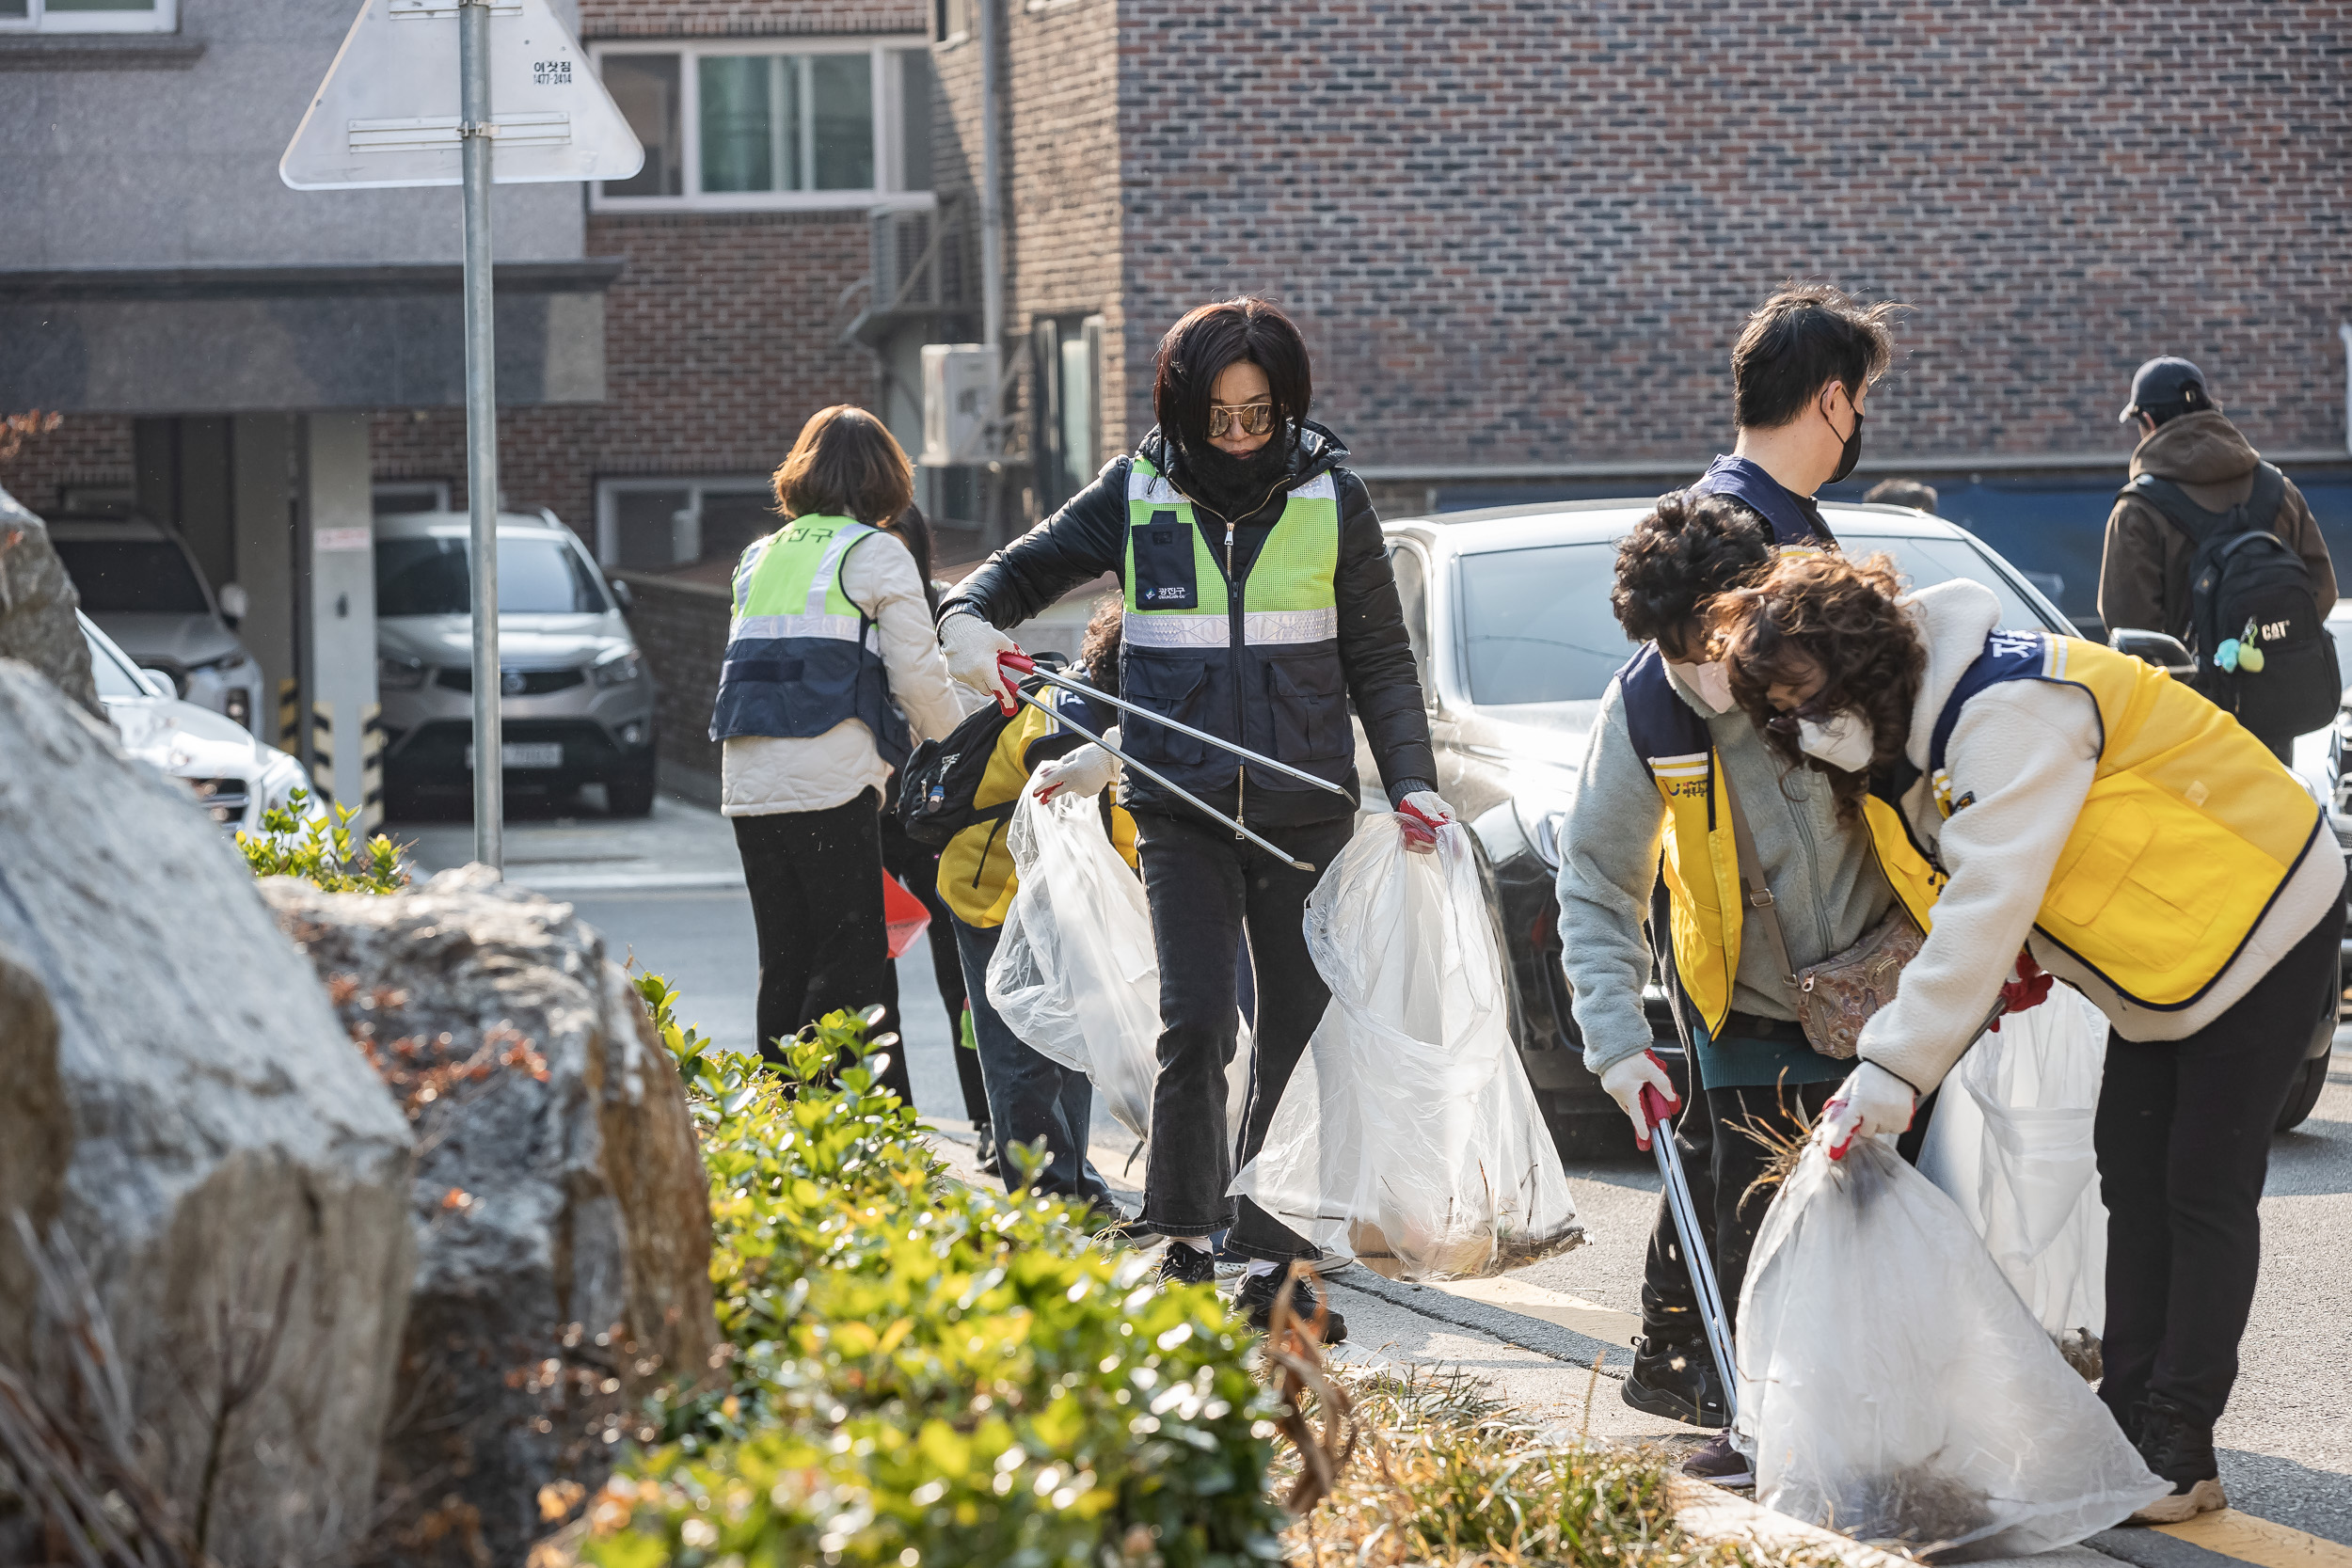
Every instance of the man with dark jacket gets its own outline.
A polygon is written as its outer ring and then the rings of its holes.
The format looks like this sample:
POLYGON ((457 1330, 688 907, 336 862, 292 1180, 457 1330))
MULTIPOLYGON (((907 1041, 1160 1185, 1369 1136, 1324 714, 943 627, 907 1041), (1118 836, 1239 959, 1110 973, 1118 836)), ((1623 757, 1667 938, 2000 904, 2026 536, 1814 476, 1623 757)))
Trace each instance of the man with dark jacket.
MULTIPOLYGON (((1226 1248, 1252 1259, 1236 1301, 1263 1328, 1288 1260, 1314 1250, 1253 1203, 1228 1196, 1233 1168, 1259 1151, 1281 1094, 1329 999, 1304 942, 1305 897, 1352 835, 1359 788, 1349 700, 1411 844, 1452 817, 1439 796, 1422 691, 1378 520, 1338 437, 1305 418, 1311 397, 1307 351, 1294 325, 1269 303, 1247 298, 1199 308, 1173 327, 1161 344, 1152 401, 1161 424, 1058 512, 969 575, 945 604, 939 633, 951 675, 1003 699, 996 657, 1010 645, 1002 633, 1105 571, 1120 578, 1125 604, 1119 683, 1126 700, 1328 781, 1336 792, 1239 762, 1229 751, 1133 714, 1121 724, 1122 751, 1281 848, 1271 855, 1137 772, 1126 779, 1159 964, 1161 1020, 1143 1209, 1133 1227, 1170 1238, 1162 1277, 1189 1284, 1215 1277, 1208 1239, 1230 1226, 1226 1248), (1237 955, 1245 929, 1255 983, 1255 1062, 1240 1149, 1225 1138, 1224 1073, 1236 1047, 1237 955)), ((1112 769, 1082 750, 1057 771, 1056 785, 1100 790, 1112 769)), ((1344 1321, 1329 1314, 1326 1342, 1343 1339, 1344 1321)))
MULTIPOLYGON (((2120 420, 2137 427, 2141 437, 2129 465, 2132 479, 2147 474, 2174 482, 2199 508, 2223 514, 2249 499, 2263 460, 2214 401, 2201 370, 2185 358, 2163 356, 2140 366, 2120 420)), ((2188 641, 2191 628, 2190 566, 2198 545, 2147 499, 2128 493, 2118 499, 2107 521, 2098 594, 2099 611, 2108 628, 2155 630, 2188 641)), ((2268 526, 2305 563, 2322 618, 2338 597, 2330 556, 2306 500, 2291 481, 2284 481, 2282 499, 2268 526)))

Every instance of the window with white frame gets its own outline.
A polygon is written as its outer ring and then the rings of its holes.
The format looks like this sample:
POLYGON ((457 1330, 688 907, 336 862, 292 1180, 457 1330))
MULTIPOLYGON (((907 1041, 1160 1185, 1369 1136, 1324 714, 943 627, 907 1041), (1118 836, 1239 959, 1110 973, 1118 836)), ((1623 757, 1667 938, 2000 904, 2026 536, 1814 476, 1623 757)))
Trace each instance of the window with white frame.
POLYGON ((0 0, 0 32, 29 31, 45 33, 172 32, 177 30, 178 0, 0 0))
POLYGON ((734 560, 749 543, 779 527, 768 478, 748 476, 611 479, 598 483, 596 556, 606 567, 660 570, 712 559, 734 560))
POLYGON ((600 75, 646 150, 639 174, 592 187, 596 210, 679 209, 745 210, 930 203, 932 77, 929 45, 908 40, 797 39, 672 43, 610 42, 595 47, 600 75))

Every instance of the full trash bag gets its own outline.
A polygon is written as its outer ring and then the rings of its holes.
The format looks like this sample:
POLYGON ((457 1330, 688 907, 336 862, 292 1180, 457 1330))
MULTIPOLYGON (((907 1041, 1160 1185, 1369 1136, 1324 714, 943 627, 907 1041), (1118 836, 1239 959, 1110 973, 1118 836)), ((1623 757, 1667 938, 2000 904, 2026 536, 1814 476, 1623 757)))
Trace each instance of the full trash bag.
POLYGON ((1558 1154, 1512 1044, 1502 962, 1470 839, 1457 824, 1440 829, 1436 854, 1407 854, 1395 816, 1368 816, 1306 902, 1305 938, 1333 998, 1279 1102, 1262 1149, 1231 1186, 1321 1248, 1405 1278, 1465 1277, 1499 1272, 1576 1246, 1583 1238, 1558 1154))
POLYGON ((2017 1296, 1956 1205, 1882 1139, 1859 1139, 1835 1163, 1818 1137, 1808 1145, 1764 1218, 1740 1296, 1737 1333, 1739 1436, 1755 1456, 1759 1503, 1867 1541, 1894 1542, 1941 1561, 2028 1555, 2080 1541, 2168 1492, 2017 1296))
POLYGON ((2098 1187, 2092 1132, 2109 1026, 2103 1013, 2077 991, 2059 983, 2041 1006, 2003 1019, 2001 1030, 1979 1038, 1947 1077, 1921 1150, 1917 1168, 1956 1202, 2025 1304, 2084 1376, 2098 1375, 2099 1331, 2104 1322, 2106 1216, 2098 1187))
MULTIPOLYGON (((1098 799, 1063 793, 1042 802, 1025 791, 1008 826, 1007 843, 1019 880, 985 978, 987 996, 1014 1036, 1063 1068, 1086 1073, 1113 1117, 1138 1140, 1148 1140, 1159 1032, 1159 978, 1148 904, 1141 882, 1112 845, 1104 829, 1098 799)), ((1228 1136, 1236 1139, 1249 1081, 1252 1042, 1244 1024, 1227 1077, 1228 1136)))

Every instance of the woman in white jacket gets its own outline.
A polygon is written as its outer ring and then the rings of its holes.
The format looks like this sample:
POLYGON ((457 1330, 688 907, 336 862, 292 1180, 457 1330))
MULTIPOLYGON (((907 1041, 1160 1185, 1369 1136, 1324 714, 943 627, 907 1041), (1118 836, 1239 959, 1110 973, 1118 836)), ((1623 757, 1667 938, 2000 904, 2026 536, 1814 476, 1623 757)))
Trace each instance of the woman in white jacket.
POLYGON ((1778 562, 1760 584, 1717 600, 1715 645, 1736 695, 1789 759, 1807 758, 1856 810, 1866 790, 1896 804, 1916 843, 1947 876, 1930 932, 1890 1003, 1863 1027, 1857 1068, 1824 1113, 1832 1156, 1859 1137, 1899 1132, 1969 1044, 2026 954, 2099 1005, 2112 1024, 2093 1135, 2109 1224, 2102 1397, 2152 1468, 2175 1489, 2136 1517, 2166 1523, 2225 1505, 2211 1439, 2233 1381, 2259 1267, 2259 1207, 2272 1128, 2320 1019, 2333 1018, 2344 864, 2313 799, 2237 721, 2155 668, 2093 642, 1998 626, 1998 602, 1980 585, 1955 580, 1905 595, 1884 562, 1826 557, 1778 562))
MULTIPOLYGON (((803 1025, 834 1009, 883 1005, 895 1028, 898 996, 884 932, 880 810, 895 768, 905 762, 914 739, 946 737, 961 715, 932 634, 924 586, 912 555, 888 526, 911 502, 912 468, 891 433, 868 412, 840 404, 814 415, 772 481, 785 527, 747 547, 734 575, 730 632, 709 733, 723 744, 723 812, 733 820, 756 922, 760 974, 756 1010, 758 1044, 770 1057, 803 1025)), ((884 1080, 912 1103, 902 1053, 894 1053, 884 1080)))

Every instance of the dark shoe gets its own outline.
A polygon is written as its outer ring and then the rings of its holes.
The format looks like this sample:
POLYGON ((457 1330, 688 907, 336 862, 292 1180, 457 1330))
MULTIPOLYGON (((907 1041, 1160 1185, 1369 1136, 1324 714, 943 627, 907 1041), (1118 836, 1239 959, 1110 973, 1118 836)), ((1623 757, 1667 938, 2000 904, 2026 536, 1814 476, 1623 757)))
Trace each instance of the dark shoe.
POLYGON ((977 1136, 976 1144, 977 1167, 982 1174, 1002 1180, 1003 1175, 992 1129, 988 1122, 974 1123, 977 1136))
POLYGON ((1751 1464, 1733 1445, 1730 1432, 1726 1430, 1687 1456, 1680 1466, 1683 1474, 1726 1488, 1752 1488, 1756 1482, 1751 1464))
POLYGON ((1709 1353, 1704 1346, 1687 1347, 1644 1338, 1637 1339, 1632 1371, 1621 1387, 1622 1402, 1645 1413, 1694 1426, 1723 1429, 1729 1421, 1722 1383, 1709 1353))
MULTIPOLYGON (((1279 1267, 1272 1272, 1245 1275, 1235 1293, 1234 1306, 1245 1313, 1251 1327, 1259 1333, 1268 1333, 1272 1309, 1285 1276, 1285 1270, 1279 1267)), ((1327 1309, 1321 1341, 1327 1346, 1336 1346, 1346 1340, 1345 1318, 1335 1308, 1329 1307, 1328 1300, 1312 1276, 1301 1276, 1293 1291, 1292 1307, 1302 1324, 1311 1328, 1319 1303, 1327 1309)))
POLYGON ((1162 1285, 1215 1284, 1215 1261, 1213 1253, 1172 1240, 1162 1254, 1157 1278, 1162 1285))
POLYGON ((2135 1443, 2149 1469, 2172 1485, 2172 1493, 2139 1509, 2127 1522, 2137 1524, 2171 1524, 2227 1507, 2212 1440, 2212 1429, 2163 1395, 2150 1394, 2136 1410, 2138 1430, 2135 1443))

